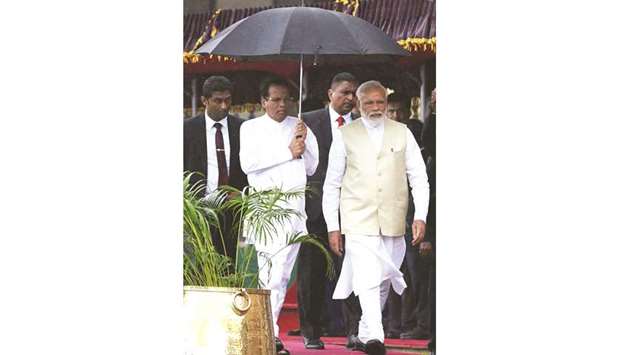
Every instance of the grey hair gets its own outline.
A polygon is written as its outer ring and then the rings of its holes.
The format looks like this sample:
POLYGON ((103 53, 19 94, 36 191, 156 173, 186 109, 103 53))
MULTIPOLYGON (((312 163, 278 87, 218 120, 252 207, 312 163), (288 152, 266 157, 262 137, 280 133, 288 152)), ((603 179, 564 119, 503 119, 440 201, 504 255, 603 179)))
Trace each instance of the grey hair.
POLYGON ((360 100, 362 95, 366 94, 371 91, 380 91, 383 93, 384 97, 387 97, 387 90, 380 82, 375 80, 370 80, 372 81, 367 81, 363 83, 357 88, 356 93, 357 99, 360 100))

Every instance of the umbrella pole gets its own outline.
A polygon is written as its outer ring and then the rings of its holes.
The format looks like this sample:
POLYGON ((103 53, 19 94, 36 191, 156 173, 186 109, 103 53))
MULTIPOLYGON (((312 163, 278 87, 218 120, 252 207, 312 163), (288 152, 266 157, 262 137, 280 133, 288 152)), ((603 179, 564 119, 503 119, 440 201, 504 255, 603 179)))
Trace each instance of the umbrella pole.
MULTIPOLYGON (((299 97, 298 102, 299 100, 298 111, 298 121, 302 123, 302 117, 301 113, 302 113, 301 107, 302 101, 302 92, 303 88, 302 87, 303 83, 302 78, 303 80, 303 54, 301 54, 300 57, 300 72, 299 93, 299 97)), ((295 139, 298 139, 302 137, 301 135, 297 135, 295 139)))
POLYGON ((299 86, 299 107, 298 116, 301 121, 302 105, 303 83, 303 54, 301 54, 300 57, 300 67, 299 86))

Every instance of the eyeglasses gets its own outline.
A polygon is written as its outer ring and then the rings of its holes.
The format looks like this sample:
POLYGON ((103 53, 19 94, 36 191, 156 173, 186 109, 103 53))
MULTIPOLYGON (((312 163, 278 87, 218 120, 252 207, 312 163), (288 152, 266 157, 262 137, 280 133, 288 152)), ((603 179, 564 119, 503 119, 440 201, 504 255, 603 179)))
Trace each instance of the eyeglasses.
POLYGON ((265 99, 268 101, 274 102, 275 104, 286 103, 284 104, 294 102, 294 98, 290 97, 282 98, 273 97, 269 97, 265 99))

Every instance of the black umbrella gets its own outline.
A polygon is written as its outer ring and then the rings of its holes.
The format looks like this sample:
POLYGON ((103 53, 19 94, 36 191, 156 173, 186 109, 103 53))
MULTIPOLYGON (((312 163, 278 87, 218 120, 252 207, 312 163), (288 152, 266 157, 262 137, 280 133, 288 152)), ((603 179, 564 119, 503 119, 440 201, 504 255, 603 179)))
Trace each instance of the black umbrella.
POLYGON ((357 63, 390 61, 392 57, 411 55, 391 38, 374 25, 360 18, 334 11, 309 7, 288 7, 265 10, 234 23, 197 49, 196 53, 231 56, 246 60, 276 60, 289 59, 300 60, 300 114, 301 112, 301 94, 304 62, 316 64, 318 61, 330 63, 349 63, 353 61, 357 63))

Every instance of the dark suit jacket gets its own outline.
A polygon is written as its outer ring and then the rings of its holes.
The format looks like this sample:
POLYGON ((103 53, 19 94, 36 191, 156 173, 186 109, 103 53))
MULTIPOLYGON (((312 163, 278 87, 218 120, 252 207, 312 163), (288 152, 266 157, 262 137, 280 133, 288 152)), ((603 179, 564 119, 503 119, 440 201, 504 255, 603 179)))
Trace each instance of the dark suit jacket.
MULTIPOLYGON (((324 223, 322 209, 323 186, 327 170, 329 152, 333 138, 331 130, 331 125, 329 113, 329 107, 301 114, 305 123, 312 131, 317 139, 319 150, 319 163, 314 175, 308 177, 308 184, 313 191, 306 194, 306 212, 308 217, 308 221, 319 221, 324 223)), ((360 116, 352 115, 352 119, 356 119, 360 116)))
POLYGON ((407 119, 406 124, 409 129, 412 133, 414 137, 416 142, 421 149, 422 146, 422 137, 423 125, 422 121, 421 121, 417 119, 407 119))
MULTIPOLYGON (((197 116, 184 121, 184 162, 183 167, 184 171, 199 172, 205 176, 193 176, 191 182, 193 184, 203 178, 206 183, 207 171, 207 153, 206 130, 205 115, 201 114, 197 116)), ((230 148, 229 185, 241 190, 248 185, 246 174, 241 170, 239 158, 240 143, 239 138, 240 127, 242 122, 239 118, 229 115, 228 118, 228 129, 230 148)))

